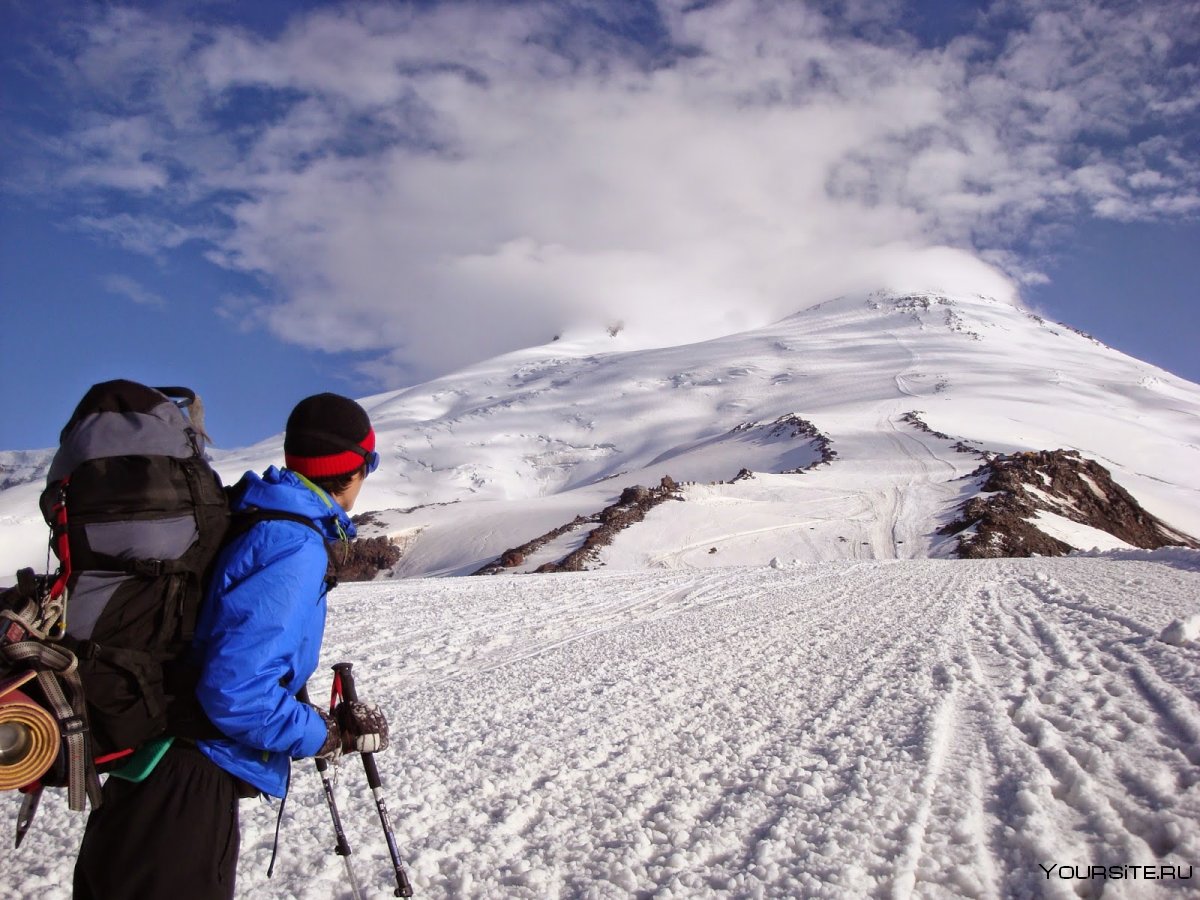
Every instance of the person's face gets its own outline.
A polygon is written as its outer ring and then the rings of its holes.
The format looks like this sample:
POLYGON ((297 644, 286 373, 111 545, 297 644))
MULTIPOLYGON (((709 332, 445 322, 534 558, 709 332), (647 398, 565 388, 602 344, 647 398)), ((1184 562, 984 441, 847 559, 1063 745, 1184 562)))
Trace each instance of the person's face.
POLYGON ((356 501, 365 480, 365 473, 361 471, 354 476, 345 490, 339 494, 332 495, 343 510, 349 513, 356 501))

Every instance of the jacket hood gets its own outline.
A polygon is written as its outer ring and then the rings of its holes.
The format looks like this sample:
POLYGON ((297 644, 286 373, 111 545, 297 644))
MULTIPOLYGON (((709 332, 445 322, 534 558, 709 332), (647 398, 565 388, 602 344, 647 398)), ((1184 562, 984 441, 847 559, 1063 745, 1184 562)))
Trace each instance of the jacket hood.
POLYGON ((271 466, 260 476, 253 472, 247 472, 233 490, 232 511, 237 512, 253 508, 273 510, 304 516, 312 520, 330 542, 337 540, 344 534, 348 538, 356 537, 356 529, 346 512, 326 493, 305 483, 292 471, 271 466))

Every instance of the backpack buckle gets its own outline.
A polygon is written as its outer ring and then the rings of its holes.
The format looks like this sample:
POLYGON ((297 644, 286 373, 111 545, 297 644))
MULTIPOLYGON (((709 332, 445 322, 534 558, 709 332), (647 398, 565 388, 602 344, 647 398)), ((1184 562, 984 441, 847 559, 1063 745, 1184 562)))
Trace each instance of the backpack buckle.
POLYGON ((60 720, 60 730, 63 737, 67 738, 79 735, 85 734, 89 731, 89 727, 86 718, 80 715, 73 715, 60 720))
POLYGON ((149 578, 156 578, 162 576, 165 570, 165 564, 163 560, 159 559, 137 559, 132 561, 129 568, 133 574, 149 578))

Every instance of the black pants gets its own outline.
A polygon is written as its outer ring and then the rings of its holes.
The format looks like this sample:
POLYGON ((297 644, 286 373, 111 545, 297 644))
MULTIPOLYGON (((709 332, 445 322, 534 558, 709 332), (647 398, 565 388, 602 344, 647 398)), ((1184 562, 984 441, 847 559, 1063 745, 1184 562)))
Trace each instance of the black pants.
POLYGON ((137 784, 109 776, 103 788, 102 804, 89 815, 74 873, 74 900, 148 900, 153 897, 174 900, 232 900, 239 846, 238 781, 206 758, 191 744, 176 740, 147 779, 137 784))

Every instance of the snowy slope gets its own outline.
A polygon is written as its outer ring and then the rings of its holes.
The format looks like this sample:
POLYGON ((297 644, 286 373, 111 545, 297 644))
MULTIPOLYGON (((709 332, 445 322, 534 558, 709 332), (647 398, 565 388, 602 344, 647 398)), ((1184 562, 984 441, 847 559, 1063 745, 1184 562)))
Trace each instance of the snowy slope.
POLYGON ((639 352, 597 354, 592 347, 548 347, 516 354, 412 390, 374 399, 372 411, 386 433, 389 475, 368 488, 367 504, 382 507, 457 500, 460 507, 417 511, 396 519, 396 527, 423 528, 399 573, 410 575, 462 570, 540 533, 520 520, 550 497, 566 512, 594 513, 630 483, 656 484, 663 475, 690 482, 685 503, 660 506, 605 553, 608 566, 763 564, 776 556, 809 560, 852 558, 920 558, 949 552, 935 533, 972 485, 960 480, 979 465, 978 457, 954 450, 959 439, 986 451, 1075 448, 1100 462, 1151 511, 1186 533, 1200 532, 1200 388, 1006 304, 978 297, 876 296, 845 298, 805 311, 768 328, 694 345, 639 352), (795 413, 830 439, 838 458, 807 472, 721 485, 744 467, 767 474, 804 466, 813 456, 810 444, 755 443, 737 428, 795 413), (927 433, 901 421, 914 409, 931 428, 927 433), (486 525, 473 528, 467 506, 486 516, 486 525))
MULTIPOLYGON (((663 504, 606 550, 601 561, 611 568, 764 564, 776 557, 809 561, 855 558, 927 558, 947 555, 953 545, 935 534, 974 486, 966 476, 980 464, 979 456, 954 448, 957 441, 985 451, 1076 449, 1099 462, 1151 512, 1185 534, 1200 535, 1200 387, 1008 304, 981 296, 875 294, 844 297, 803 311, 769 327, 697 344, 623 351, 621 336, 558 342, 499 357, 420 386, 364 399, 378 430, 384 465, 367 483, 358 510, 383 510, 381 532, 395 536, 407 550, 396 575, 468 574, 506 550, 608 504, 629 484, 656 484, 664 474, 685 483, 684 503, 663 504), (812 424, 837 455, 831 462, 796 474, 819 458, 814 439, 781 436, 772 424, 790 414, 812 424), (755 479, 723 485, 744 467, 759 473, 755 479), (917 410, 928 431, 904 421, 917 410)), ((32 483, 0 493, 0 572, 45 563, 44 536, 32 483)), ((247 449, 215 454, 226 480, 281 459, 279 438, 247 449)), ((1074 529, 1080 549, 1109 545, 1074 529)))
POLYGON ((656 484, 663 474, 687 482, 686 503, 662 505, 605 552, 609 567, 690 566, 766 563, 771 559, 918 558, 948 554, 950 545, 935 534, 973 485, 961 479, 980 465, 978 456, 955 449, 958 440, 985 451, 1074 448, 1105 466, 1150 511, 1185 533, 1200 534, 1200 387, 1112 350, 1078 333, 988 298, 874 294, 841 299, 804 311, 770 327, 695 345, 631 352, 612 351, 607 337, 598 344, 556 344, 512 354, 419 387, 367 400, 382 437, 387 465, 363 494, 366 507, 389 508, 452 503, 387 517, 391 531, 405 534, 409 550, 398 575, 464 573, 577 514, 594 514, 631 483, 656 484), (794 413, 830 440, 837 459, 799 475, 761 475, 753 480, 723 485, 742 468, 773 474, 807 466, 816 456, 812 441, 771 438, 770 424, 794 413), (903 421, 918 410, 928 432, 903 421))
MULTIPOLYGON (((1107 534, 1044 511, 1037 524, 1076 547, 1109 550, 1094 558, 957 561, 936 531, 977 486, 968 476, 981 460, 955 443, 991 451, 1070 448, 1102 463, 1144 506, 1179 530, 1200 535, 1200 388, 1006 304, 976 297, 870 295, 833 301, 763 329, 700 344, 630 352, 616 339, 546 345, 496 359, 419 387, 367 398, 385 459, 359 501, 405 549, 396 576, 467 574, 514 546, 609 505, 627 486, 673 476, 685 501, 660 504, 601 553, 602 571, 531 578, 419 579, 341 586, 333 597, 323 662, 355 661, 364 694, 384 705, 398 740, 380 760, 389 808, 421 898, 791 897, 1174 897, 1195 893, 1195 880, 1146 876, 1187 873, 1200 859, 1200 552, 1125 550, 1107 534), (1092 865, 1123 873, 1120 883, 1074 878, 1092 865), (821 440, 776 423, 793 415, 811 425, 821 440)), ((266 880, 277 807, 243 803, 242 897, 348 897, 316 775, 298 764, 275 879, 266 880)), ((52 796, 2 882, 0 898, 64 898, 82 821, 52 796)), ((387 855, 361 771, 352 760, 341 769, 339 794, 367 896, 392 895, 387 855)), ((36 479, 0 491, 0 572, 46 561, 36 479)), ((216 456, 226 481, 280 459, 279 439, 216 456)), ((544 546, 526 568, 577 546, 585 528, 544 546)), ((20 482, 41 464, 37 453, 9 456, 20 482)))
MULTIPOLYGON (((1200 552, 1168 549, 1088 558, 967 561, 845 561, 787 567, 427 580, 343 586, 334 594, 323 664, 354 660, 362 694, 384 705, 398 740, 378 758, 400 845, 421 898, 983 897, 987 898, 1178 897, 1196 895, 1200 837, 1200 645, 1159 640, 1168 625, 1200 614, 1200 552), (1123 873, 1120 882, 1077 879, 1092 865, 1123 873)), ((263 802, 244 802, 239 896, 322 899, 348 896, 316 774, 302 762, 295 768, 277 872, 266 880, 277 807, 263 802)), ((6 851, 2 898, 64 898, 82 821, 49 796, 23 848, 6 851)), ((351 759, 341 767, 338 791, 359 878, 371 898, 392 896, 388 856, 360 766, 351 759)), ((328 689, 328 670, 322 668, 313 695, 328 689)))

